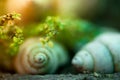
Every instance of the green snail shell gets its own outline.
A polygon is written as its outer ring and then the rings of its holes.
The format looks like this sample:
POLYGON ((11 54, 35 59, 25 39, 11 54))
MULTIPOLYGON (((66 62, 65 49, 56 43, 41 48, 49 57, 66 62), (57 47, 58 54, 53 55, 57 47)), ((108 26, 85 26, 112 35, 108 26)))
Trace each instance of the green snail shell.
POLYGON ((80 50, 74 57, 72 61, 72 64, 77 68, 79 72, 88 71, 92 72, 95 71, 93 72, 107 73, 120 72, 120 44, 119 46, 120 42, 120 34, 116 33, 105 33, 101 35, 96 38, 91 42, 89 43, 80 50))
POLYGON ((63 65, 67 63, 68 59, 68 57, 67 53, 60 44, 59 44, 55 42, 54 41, 54 46, 52 47, 47 46, 43 46, 40 42, 38 38, 33 38, 26 40, 20 47, 20 49, 17 56, 16 56, 14 65, 16 69, 17 72, 21 74, 41 74, 50 73, 54 73, 58 67, 63 65))

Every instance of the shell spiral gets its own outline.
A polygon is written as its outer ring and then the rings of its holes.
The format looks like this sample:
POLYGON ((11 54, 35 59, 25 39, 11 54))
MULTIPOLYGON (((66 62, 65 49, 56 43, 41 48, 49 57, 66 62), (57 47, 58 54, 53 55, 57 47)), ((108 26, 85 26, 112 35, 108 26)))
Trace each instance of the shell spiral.
POLYGON ((82 50, 78 51, 78 52, 74 57, 72 61, 72 63, 76 68, 79 72, 87 71, 92 72, 108 73, 119 72, 120 72, 120 44, 119 46, 120 42, 120 34, 118 33, 104 33, 102 34, 96 38, 91 42, 87 44, 87 45, 82 48, 82 50))
POLYGON ((58 67, 63 65, 67 63, 68 59, 68 57, 67 53, 60 44, 56 43, 54 43, 54 47, 44 46, 40 43, 39 39, 35 38, 31 38, 31 39, 26 40, 20 47, 18 54, 16 55, 14 65, 17 72, 21 74, 39 74, 54 73, 58 67))

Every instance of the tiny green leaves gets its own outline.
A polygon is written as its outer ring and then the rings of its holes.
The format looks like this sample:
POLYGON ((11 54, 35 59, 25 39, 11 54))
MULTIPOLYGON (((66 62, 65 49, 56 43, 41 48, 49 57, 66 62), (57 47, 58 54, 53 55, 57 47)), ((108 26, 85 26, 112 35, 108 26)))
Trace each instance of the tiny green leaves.
POLYGON ((0 26, 9 26, 14 25, 14 21, 15 19, 20 20, 20 17, 21 15, 17 13, 13 12, 14 13, 5 14, 7 15, 0 16, 0 26))
POLYGON ((10 51, 9 51, 11 55, 15 55, 16 54, 18 50, 20 45, 23 43, 24 39, 22 31, 20 28, 16 27, 15 30, 16 28, 15 32, 16 30, 15 34, 12 39, 12 43, 10 43, 10 51))
POLYGON ((13 15, 12 18, 14 19, 21 20, 20 16, 21 18, 21 14, 14 12, 11 14, 13 15))
POLYGON ((33 36, 38 35, 39 35, 43 38, 40 38, 40 42, 43 44, 49 43, 47 44, 53 45, 51 41, 50 40, 54 38, 63 28, 64 27, 63 23, 59 17, 50 17, 50 16, 46 18, 45 22, 42 23, 37 26, 36 27, 36 28, 30 30, 34 30, 32 32, 33 36))
POLYGON ((23 33, 22 29, 15 25, 15 21, 13 20, 17 19, 20 20, 20 14, 14 12, 12 13, 11 13, 4 15, 0 17, 0 40, 1 40, 8 44, 7 47, 6 52, 7 50, 7 53, 11 55, 15 55, 17 52, 19 48, 20 44, 22 44, 24 38, 23 37, 23 33))

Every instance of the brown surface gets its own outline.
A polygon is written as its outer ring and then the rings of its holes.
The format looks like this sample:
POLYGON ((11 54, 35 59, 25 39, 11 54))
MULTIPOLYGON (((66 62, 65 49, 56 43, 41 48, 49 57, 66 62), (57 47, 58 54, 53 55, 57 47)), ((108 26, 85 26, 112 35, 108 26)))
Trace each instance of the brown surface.
POLYGON ((120 73, 110 74, 99 74, 95 73, 89 74, 76 74, 78 75, 66 74, 54 75, 50 74, 52 75, 26 75, 12 74, 8 74, 0 73, 0 80, 120 80, 120 73))

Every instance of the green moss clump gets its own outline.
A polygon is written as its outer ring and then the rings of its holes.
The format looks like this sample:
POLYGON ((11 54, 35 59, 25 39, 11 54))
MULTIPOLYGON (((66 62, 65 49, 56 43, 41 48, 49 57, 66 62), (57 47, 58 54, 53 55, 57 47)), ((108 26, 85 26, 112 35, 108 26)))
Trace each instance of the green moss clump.
POLYGON ((17 26, 16 26, 15 22, 16 18, 18 20, 20 20, 20 14, 13 12, 14 13, 7 14, 0 17, 0 40, 5 43, 7 44, 6 47, 5 51, 7 51, 5 52, 11 55, 15 55, 17 52, 19 48, 19 47, 22 43, 24 38, 23 35, 22 29, 17 26))

